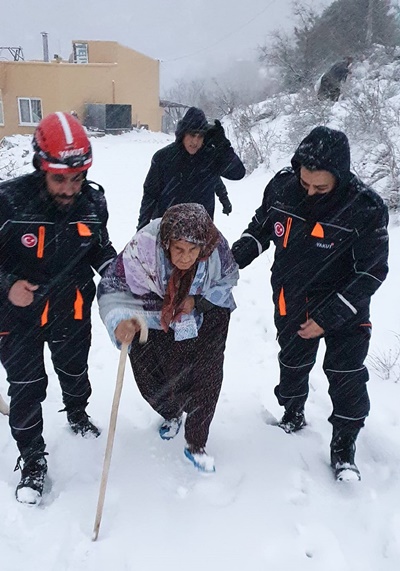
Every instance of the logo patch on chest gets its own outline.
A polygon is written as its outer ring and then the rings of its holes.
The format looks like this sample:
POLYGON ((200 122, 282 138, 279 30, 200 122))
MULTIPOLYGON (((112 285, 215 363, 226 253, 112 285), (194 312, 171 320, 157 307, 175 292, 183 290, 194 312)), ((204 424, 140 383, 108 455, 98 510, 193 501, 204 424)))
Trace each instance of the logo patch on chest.
POLYGON ((282 223, 280 222, 275 222, 274 226, 274 230, 277 237, 281 237, 284 235, 285 229, 282 223))
POLYGON ((21 238, 21 242, 24 246, 28 248, 32 248, 36 246, 38 241, 37 237, 33 234, 29 233, 28 234, 24 234, 21 238))
POLYGON ((329 243, 316 242, 316 247, 329 250, 333 248, 334 246, 334 242, 329 243))

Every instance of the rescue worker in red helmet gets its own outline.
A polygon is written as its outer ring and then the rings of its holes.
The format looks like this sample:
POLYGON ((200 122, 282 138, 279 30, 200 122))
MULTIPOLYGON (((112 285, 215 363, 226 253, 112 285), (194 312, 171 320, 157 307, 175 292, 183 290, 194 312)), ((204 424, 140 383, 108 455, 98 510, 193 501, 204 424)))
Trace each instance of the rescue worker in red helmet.
POLYGON ((0 359, 6 371, 9 384, 10 409, 9 424, 20 454, 16 465, 23 471, 16 492, 16 499, 22 503, 37 504, 41 499, 47 468, 41 403, 45 400, 48 379, 43 358, 44 344, 48 344, 54 368, 60 382, 64 407, 69 425, 75 434, 98 437, 100 431, 89 419, 86 410, 91 391, 88 375, 88 355, 91 342, 91 306, 95 294, 94 269, 101 275, 116 254, 108 235, 107 226, 108 212, 102 187, 87 180, 86 174, 92 163, 91 145, 84 129, 77 119, 68 113, 57 112, 49 115, 40 122, 33 136, 34 159, 34 172, 0 184, 0 359))
POLYGON ((82 172, 86 172, 92 163, 92 150, 89 140, 83 127, 77 119, 70 114, 58 112, 49 115, 40 122, 34 134, 33 141, 33 148, 35 152, 34 159, 34 166, 44 171, 53 173, 82 172))

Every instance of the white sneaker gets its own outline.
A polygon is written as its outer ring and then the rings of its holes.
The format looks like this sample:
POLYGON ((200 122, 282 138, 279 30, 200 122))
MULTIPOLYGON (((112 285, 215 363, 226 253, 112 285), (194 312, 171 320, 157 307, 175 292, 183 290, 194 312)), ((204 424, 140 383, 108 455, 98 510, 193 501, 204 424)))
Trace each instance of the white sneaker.
POLYGON ((185 447, 184 454, 187 459, 192 462, 195 467, 200 471, 206 473, 211 473, 215 472, 215 465, 214 458, 206 453, 205 449, 203 448, 193 453, 188 447, 185 447))
POLYGON ((178 433, 180 429, 182 422, 182 417, 174 418, 169 420, 165 419, 162 423, 159 428, 159 433, 160 437, 164 440, 169 440, 174 438, 178 433))

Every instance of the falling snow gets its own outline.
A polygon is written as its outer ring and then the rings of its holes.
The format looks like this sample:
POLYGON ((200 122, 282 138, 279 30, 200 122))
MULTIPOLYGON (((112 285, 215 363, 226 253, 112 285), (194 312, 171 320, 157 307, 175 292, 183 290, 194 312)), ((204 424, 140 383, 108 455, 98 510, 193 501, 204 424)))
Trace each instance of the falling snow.
MULTIPOLYGON (((89 363, 93 392, 88 409, 94 422, 103 428, 102 436, 94 441, 77 438, 67 428, 65 414, 56 412, 62 407, 60 389, 46 352, 49 377, 48 396, 44 404, 44 432, 48 452, 49 476, 42 505, 33 509, 16 503, 13 492, 20 476, 13 471, 18 451, 9 433, 6 416, 0 416, 0 505, 1 569, 5 571, 35 570, 62 571, 154 570, 185 567, 193 571, 249 570, 298 571, 397 571, 400 558, 400 445, 400 374, 395 356, 399 346, 400 318, 398 287, 400 276, 400 228, 393 217, 390 228, 391 243, 390 276, 372 300, 373 336, 370 355, 375 357, 369 387, 372 406, 370 417, 358 440, 357 463, 362 473, 361 483, 335 483, 329 467, 330 424, 326 421, 331 411, 326 382, 321 366, 323 347, 311 376, 311 388, 306 410, 307 428, 295 435, 288 435, 274 425, 283 413, 272 392, 278 377, 277 353, 269 277, 273 253, 269 250, 243 271, 234 293, 238 307, 232 315, 226 353, 224 383, 206 450, 215 460, 216 474, 200 475, 184 457, 183 430, 172 441, 162 441, 158 435, 159 417, 139 395, 130 368, 126 369, 102 522, 97 543, 91 541, 119 356, 93 306, 93 345, 89 363)), ((89 177, 105 186, 110 215, 109 231, 117 250, 121 250, 132 236, 136 227, 143 182, 153 153, 173 140, 167 135, 135 131, 128 134, 93 139, 94 163, 89 177)), ((241 182, 226 182, 233 207, 231 216, 224 216, 217 204, 216 223, 230 243, 237 239, 260 202, 265 184, 290 155, 282 154, 267 171, 261 167, 241 182)), ((22 156, 31 143, 28 137, 14 137, 11 152, 21 173, 30 171, 29 156, 22 156)), ((0 372, 0 393, 6 398, 7 384, 3 370, 0 372)))

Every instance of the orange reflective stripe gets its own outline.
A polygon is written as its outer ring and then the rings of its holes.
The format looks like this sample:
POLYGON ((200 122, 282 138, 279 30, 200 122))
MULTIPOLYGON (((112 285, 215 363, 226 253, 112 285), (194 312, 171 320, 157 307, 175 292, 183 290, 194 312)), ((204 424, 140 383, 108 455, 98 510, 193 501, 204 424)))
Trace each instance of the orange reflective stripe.
POLYGON ((311 233, 311 236, 318 238, 324 238, 324 231, 322 226, 318 223, 316 223, 311 233))
POLYGON ((283 243, 283 247, 286 248, 287 246, 289 236, 291 228, 292 222, 292 217, 288 217, 287 222, 286 230, 283 243))
POLYGON ((89 227, 85 224, 81 222, 78 222, 77 225, 78 234, 81 236, 85 236, 85 237, 93 235, 89 227))
POLYGON ((285 316, 287 315, 286 308, 286 303, 284 295, 284 288, 282 287, 280 292, 278 301, 279 313, 281 316, 285 316))
POLYGON ((47 301, 44 309, 41 316, 41 326, 43 326, 47 324, 48 320, 49 302, 50 301, 47 301))
POLYGON ((78 288, 76 291, 76 298, 74 304, 74 319, 78 320, 82 320, 83 318, 83 298, 81 293, 78 288))
POLYGON ((45 231, 45 226, 39 226, 38 235, 37 258, 43 258, 44 252, 45 231))

